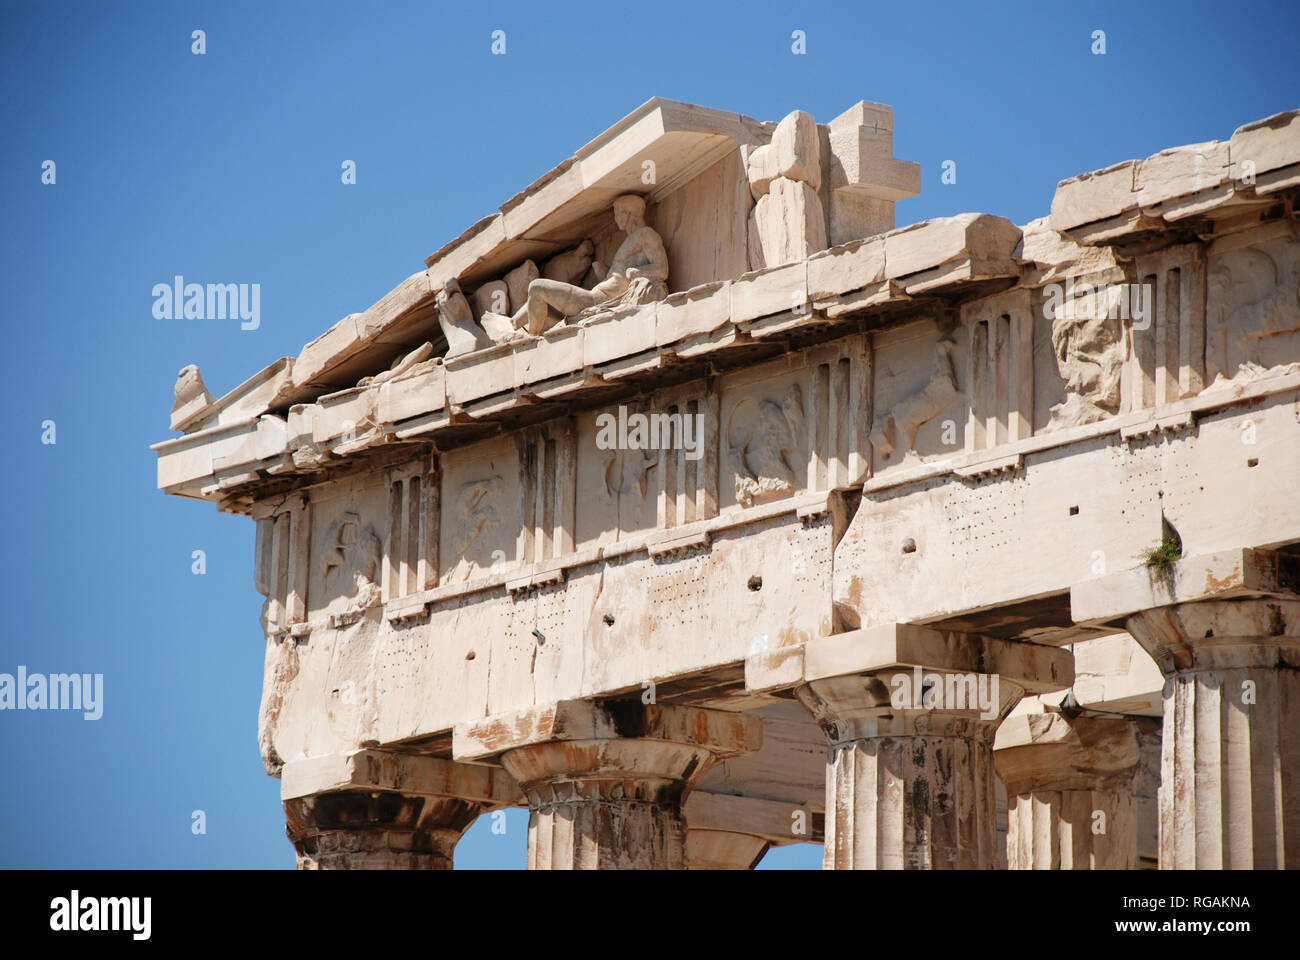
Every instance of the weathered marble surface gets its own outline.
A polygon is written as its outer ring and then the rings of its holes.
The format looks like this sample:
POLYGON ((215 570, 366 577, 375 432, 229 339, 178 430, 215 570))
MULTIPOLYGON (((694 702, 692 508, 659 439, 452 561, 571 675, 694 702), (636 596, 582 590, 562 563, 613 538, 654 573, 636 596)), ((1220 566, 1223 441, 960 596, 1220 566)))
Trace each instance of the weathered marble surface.
POLYGON ((1129 867, 1157 851, 1162 866, 1293 866, 1300 808, 1293 786, 1295 584, 1284 575, 1300 541, 1300 228, 1300 121, 1293 112, 1242 127, 1228 141, 1193 144, 1061 182, 1050 215, 1023 226, 972 212, 894 228, 893 203, 919 190, 919 168, 892 158, 893 111, 863 101, 823 125, 798 110, 775 123, 654 99, 428 259, 425 271, 218 399, 193 365, 180 371, 170 423, 182 435, 158 444, 158 487, 256 520, 255 570, 266 649, 259 741, 268 772, 314 787, 285 793, 286 812, 303 867, 449 867, 456 839, 480 811, 511 802, 534 807, 532 866, 751 867, 770 845, 826 839, 828 867, 1129 867), (762 730, 743 752, 605 731, 584 767, 562 736, 479 753, 451 732, 546 713, 562 703, 627 703, 762 730), (879 636, 955 638, 922 659, 939 677, 968 673, 1005 679, 995 716, 928 708, 892 712, 880 686, 904 660, 868 664, 861 642, 879 636), (395 755, 389 781, 367 792, 352 760, 361 749, 395 755), (1009 856, 997 856, 997 764, 1006 768, 1009 856), (1075 832, 1085 807, 1113 824, 1106 843, 1075 832), (1179 547, 1163 573, 1141 559, 1166 536, 1179 547), (1163 747, 1157 845, 1153 771, 1140 755, 1163 747), (1069 755, 1095 774, 1085 783, 1052 778, 1069 755), (927 809, 920 798, 943 787, 953 808, 927 809), (470 763, 504 786, 486 793, 470 763), (664 443, 627 428, 640 417, 664 443), (1108 729, 1102 710, 1134 717, 1108 729), (1228 805, 1210 802, 1218 776, 1228 805))

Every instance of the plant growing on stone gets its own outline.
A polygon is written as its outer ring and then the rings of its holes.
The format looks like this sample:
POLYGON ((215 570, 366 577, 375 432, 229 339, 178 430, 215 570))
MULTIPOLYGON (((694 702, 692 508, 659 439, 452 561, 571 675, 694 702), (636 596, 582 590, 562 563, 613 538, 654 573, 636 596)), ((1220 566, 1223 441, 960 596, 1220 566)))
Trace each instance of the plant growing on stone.
POLYGON ((1182 548, 1180 540, 1176 537, 1166 534, 1157 546, 1143 551, 1141 557, 1145 566, 1161 576, 1167 573, 1175 562, 1181 558, 1182 548))

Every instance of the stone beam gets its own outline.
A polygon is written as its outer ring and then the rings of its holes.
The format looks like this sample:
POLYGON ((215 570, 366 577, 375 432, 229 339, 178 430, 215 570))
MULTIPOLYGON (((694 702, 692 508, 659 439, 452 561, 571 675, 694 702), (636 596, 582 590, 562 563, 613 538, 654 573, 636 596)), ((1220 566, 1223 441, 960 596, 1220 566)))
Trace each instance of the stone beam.
POLYGON ((1158 718, 1162 716, 1162 696, 1164 677, 1150 656, 1126 632, 1085 640, 1074 644, 1075 680, 1072 690, 1076 704, 1086 709, 1105 712, 1158 718))
POLYGON ((1267 549, 1239 548, 1181 559, 1160 573, 1146 566, 1080 582, 1071 588, 1071 614, 1076 623, 1099 626, 1121 625, 1129 616, 1160 606, 1197 601, 1269 598, 1288 600, 1300 595, 1300 557, 1267 549))
POLYGON ((746 660, 746 688, 754 693, 794 688, 802 683, 841 676, 887 670, 917 668, 994 674, 1022 686, 1025 692, 1033 694, 1068 688, 1074 677, 1070 654, 1044 645, 1005 640, 911 624, 886 624, 815 639, 803 644, 756 654, 746 660))
POLYGON ((1229 141, 1212 141, 1166 149, 1143 160, 1130 160, 1061 181, 1052 200, 1051 221, 1052 228, 1084 244, 1116 243, 1136 234, 1176 227, 1196 217, 1218 219, 1275 201, 1277 193, 1300 182, 1300 111, 1289 111, 1245 125, 1234 132, 1229 141))
POLYGON ((486 809, 523 804, 523 797, 517 785, 499 769, 487 766, 465 764, 442 758, 377 749, 362 749, 346 754, 296 760, 286 763, 281 774, 281 799, 286 801, 322 793, 346 790, 375 790, 401 792, 409 795, 456 797, 480 804, 486 809))

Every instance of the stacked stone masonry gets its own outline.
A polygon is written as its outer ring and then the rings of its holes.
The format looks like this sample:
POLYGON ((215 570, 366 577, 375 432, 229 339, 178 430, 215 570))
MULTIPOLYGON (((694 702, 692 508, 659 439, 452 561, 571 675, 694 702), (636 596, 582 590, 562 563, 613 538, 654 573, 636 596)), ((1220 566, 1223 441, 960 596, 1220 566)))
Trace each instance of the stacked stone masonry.
POLYGON ((1060 182, 1047 216, 1024 225, 973 212, 896 228, 893 204, 920 192, 920 166, 893 158, 893 110, 864 100, 824 124, 798 110, 777 123, 655 98, 434 254, 398 288, 219 398, 191 365, 177 379, 171 439, 156 444, 159 489, 255 520, 254 566, 266 651, 259 738, 267 773, 280 778, 288 832, 303 869, 442 869, 476 817, 510 807, 528 808, 530 869, 751 869, 773 845, 822 842, 826 869, 1171 869, 1300 867, 1300 281, 1300 110, 1244 125, 1225 140, 1180 147, 1060 182))

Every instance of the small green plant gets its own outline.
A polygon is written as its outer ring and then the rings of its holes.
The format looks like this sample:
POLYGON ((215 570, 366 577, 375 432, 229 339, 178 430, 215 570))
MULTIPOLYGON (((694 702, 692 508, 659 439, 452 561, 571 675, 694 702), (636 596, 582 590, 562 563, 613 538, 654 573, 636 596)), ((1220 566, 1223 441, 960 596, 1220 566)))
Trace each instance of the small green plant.
POLYGON ((1182 554, 1182 546, 1179 538, 1166 534, 1158 546, 1143 551, 1141 557, 1145 566, 1162 576, 1169 571, 1173 563, 1180 559, 1182 554))

